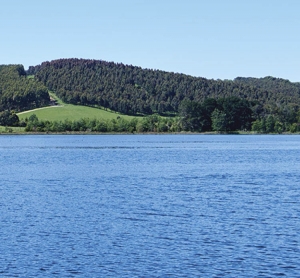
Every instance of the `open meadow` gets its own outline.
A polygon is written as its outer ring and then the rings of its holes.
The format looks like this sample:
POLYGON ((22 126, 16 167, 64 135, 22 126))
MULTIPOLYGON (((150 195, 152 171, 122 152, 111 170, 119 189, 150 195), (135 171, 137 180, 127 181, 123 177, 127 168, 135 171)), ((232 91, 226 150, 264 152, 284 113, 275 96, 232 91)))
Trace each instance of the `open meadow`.
POLYGON ((100 119, 107 120, 116 119, 119 117, 129 120, 135 117, 126 115, 107 110, 90 107, 79 105, 66 104, 55 95, 53 93, 49 93, 51 97, 57 101, 57 105, 49 106, 28 111, 21 112, 17 114, 20 120, 24 120, 34 114, 38 117, 39 120, 59 121, 63 121, 67 119, 73 121, 83 119, 81 118, 100 119))

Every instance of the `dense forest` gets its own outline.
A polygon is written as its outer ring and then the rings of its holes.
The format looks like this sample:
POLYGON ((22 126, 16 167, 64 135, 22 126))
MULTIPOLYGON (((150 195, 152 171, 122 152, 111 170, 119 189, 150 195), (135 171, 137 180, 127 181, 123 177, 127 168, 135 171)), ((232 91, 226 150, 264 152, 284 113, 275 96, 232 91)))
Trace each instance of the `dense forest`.
POLYGON ((48 105, 49 103, 49 96, 47 88, 44 85, 32 78, 28 78, 24 69, 23 65, 0 65, 0 124, 6 121, 7 118, 9 124, 16 121, 16 116, 11 117, 14 113, 19 111, 26 110, 48 105))
POLYGON ((232 81, 228 80, 213 80, 176 73, 157 70, 145 69, 135 66, 103 61, 79 59, 59 59, 29 68, 28 74, 34 74, 38 80, 52 90, 67 103, 99 106, 126 114, 137 115, 150 115, 157 114, 167 116, 179 116, 181 120, 181 129, 192 131, 206 131, 217 130, 226 132, 240 129, 261 132, 270 132, 299 131, 300 84, 277 78, 270 77, 260 78, 247 78, 239 77, 232 81))
POLYGON ((0 66, 0 125, 26 125, 26 131, 59 131, 146 132, 173 132, 178 131, 205 132, 209 131, 230 132, 238 130, 251 131, 265 133, 300 132, 300 113, 299 109, 300 97, 300 83, 293 83, 287 80, 272 77, 258 78, 250 78, 238 77, 232 81, 228 80, 213 80, 176 73, 149 69, 143 69, 139 67, 98 60, 74 59, 60 59, 34 66, 30 66, 26 73, 22 65, 0 66), (91 119, 85 119, 75 122, 44 122, 34 118, 18 124, 18 119, 13 112, 44 106, 49 103, 48 90, 52 90, 64 101, 68 103, 107 108, 124 114, 144 116, 143 120, 124 121, 121 116, 118 120, 106 121, 98 121, 91 119))
POLYGON ((225 98, 233 96, 257 102, 256 113, 272 113, 288 105, 298 110, 300 95, 300 85, 283 80, 261 80, 237 78, 233 81, 225 80, 213 80, 176 73, 141 68, 134 66, 94 60, 74 59, 61 59, 49 62, 45 62, 38 66, 29 68, 29 74, 35 74, 36 78, 50 89, 56 92, 58 96, 68 103, 88 105, 96 105, 108 108, 126 114, 168 114, 177 113, 181 102, 187 100, 194 101, 200 103, 209 98, 225 98))
MULTIPOLYGON (((234 82, 237 83, 247 85, 258 88, 263 90, 272 92, 276 94, 289 96, 291 97, 295 96, 297 100, 300 96, 299 95, 300 87, 300 83, 293 83, 288 80, 284 79, 267 76, 268 77, 260 78, 254 78, 238 77, 234 79, 234 82)), ((288 98, 285 100, 289 100, 288 98)))

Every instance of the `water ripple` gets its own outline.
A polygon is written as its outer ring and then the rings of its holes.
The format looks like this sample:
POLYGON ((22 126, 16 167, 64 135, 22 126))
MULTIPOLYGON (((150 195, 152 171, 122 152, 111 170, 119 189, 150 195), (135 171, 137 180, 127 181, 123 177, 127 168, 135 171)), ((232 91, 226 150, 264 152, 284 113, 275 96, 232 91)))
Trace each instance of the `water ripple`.
POLYGON ((0 210, 0 277, 6 277, 245 277, 299 277, 300 246, 299 171, 299 137, 295 136, 163 136, 16 136, 0 137, 0 191, 1 195, 0 210))

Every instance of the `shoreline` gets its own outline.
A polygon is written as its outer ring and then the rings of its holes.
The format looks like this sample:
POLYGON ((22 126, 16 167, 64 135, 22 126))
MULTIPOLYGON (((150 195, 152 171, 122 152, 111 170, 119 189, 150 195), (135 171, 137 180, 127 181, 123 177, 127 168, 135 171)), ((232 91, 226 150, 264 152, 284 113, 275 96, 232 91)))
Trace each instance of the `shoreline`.
POLYGON ((287 132, 283 133, 265 133, 243 132, 245 131, 237 132, 228 132, 230 133, 211 132, 141 132, 143 133, 135 132, 132 133, 128 132, 74 132, 12 132, 6 131, 8 132, 0 132, 0 136, 3 135, 300 135, 300 132, 294 133, 287 132))

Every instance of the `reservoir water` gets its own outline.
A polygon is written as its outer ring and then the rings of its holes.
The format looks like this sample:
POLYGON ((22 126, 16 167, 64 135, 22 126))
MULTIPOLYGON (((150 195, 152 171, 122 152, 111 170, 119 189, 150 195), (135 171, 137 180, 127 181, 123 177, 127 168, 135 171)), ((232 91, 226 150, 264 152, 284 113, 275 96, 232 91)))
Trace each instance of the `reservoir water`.
POLYGON ((300 136, 279 135, 72 135, 22 135, 18 136, 0 136, 0 277, 277 277, 300 277, 300 136))

